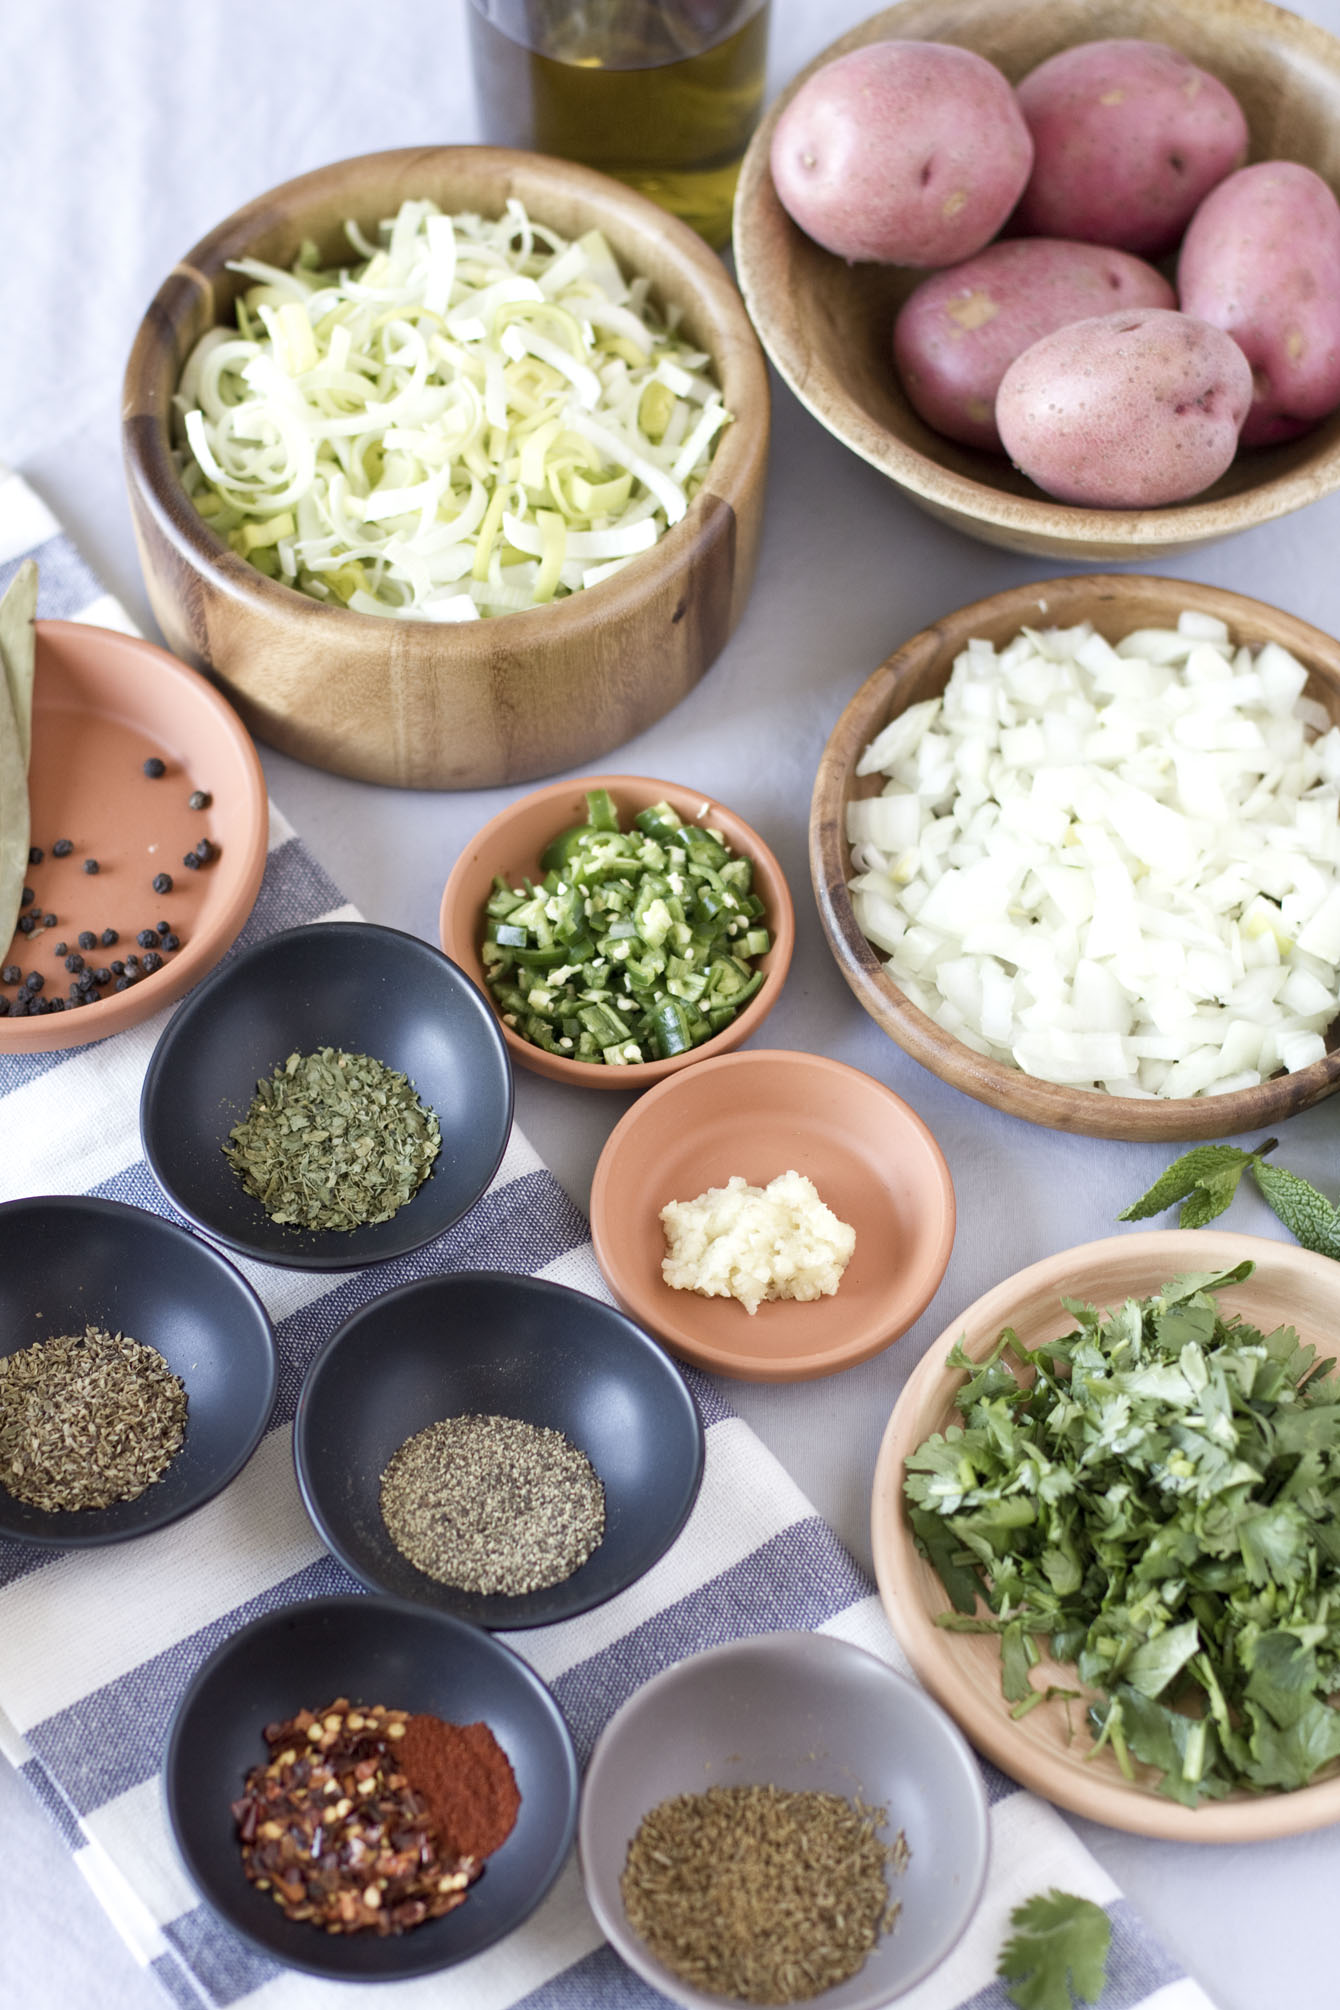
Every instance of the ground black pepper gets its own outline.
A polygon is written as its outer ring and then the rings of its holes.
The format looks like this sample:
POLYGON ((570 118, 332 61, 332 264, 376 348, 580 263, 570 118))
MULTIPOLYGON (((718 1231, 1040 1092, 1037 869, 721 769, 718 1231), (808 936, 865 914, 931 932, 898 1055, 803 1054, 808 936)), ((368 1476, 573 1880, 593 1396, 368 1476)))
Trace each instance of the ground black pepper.
POLYGON ((444 1419, 409 1437, 392 1456, 381 1479, 380 1508, 392 1541, 406 1558, 433 1580, 475 1593, 519 1595, 563 1582, 585 1563, 605 1534, 604 1488, 586 1456, 558 1431, 513 1418, 469 1414, 444 1419))

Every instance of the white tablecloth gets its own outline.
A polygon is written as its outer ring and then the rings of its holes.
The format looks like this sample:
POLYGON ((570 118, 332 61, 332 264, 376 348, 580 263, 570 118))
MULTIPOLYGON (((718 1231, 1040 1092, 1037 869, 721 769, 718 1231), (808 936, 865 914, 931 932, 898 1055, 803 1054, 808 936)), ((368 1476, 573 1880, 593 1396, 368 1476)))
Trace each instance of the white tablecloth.
MULTIPOLYGON (((151 632, 122 489, 118 432, 121 371, 140 312, 172 261, 224 214, 261 189, 334 158, 384 147, 475 138, 462 3, 238 0, 186 7, 168 0, 45 0, 7 9, 0 51, 0 160, 8 237, 0 400, 0 458, 26 473, 136 619, 151 632)), ((767 834, 797 894, 800 939, 789 985, 764 1034, 765 1043, 823 1050, 888 1082, 923 1114, 946 1151, 959 1195, 959 1238, 942 1288, 920 1324, 875 1363, 803 1389, 732 1385, 727 1393, 860 1558, 868 1559, 868 1496, 876 1445, 893 1403, 924 1346, 985 1288, 1023 1263, 1112 1229, 1116 1212, 1162 1168, 1167 1152, 1053 1135, 992 1113, 919 1070, 860 1013, 828 954, 807 890, 805 831, 811 782, 825 737, 852 691, 897 643, 941 612, 1004 586, 1065 569, 980 546, 932 523, 826 435, 778 384, 766 534, 755 594, 740 630, 706 681, 665 721, 618 753, 620 766, 702 784, 767 834)), ((1328 1924, 1340 1875, 1340 1840, 1333 1832, 1232 1851, 1161 1845, 1082 1825, 1091 1847, 1223 2010, 1330 2010, 1337 1998, 1328 1924)), ((131 1965, 20 1783, 1 1767, 0 1999, 26 2010, 161 2010, 161 1993, 131 1965)), ((271 794, 357 905, 375 919, 433 937, 442 880, 457 849, 507 794, 402 795, 336 779, 265 753, 271 794)), ((1333 631, 1340 629, 1340 498, 1248 535, 1164 564, 1163 572, 1253 592, 1333 631)), ((581 1204, 602 1142, 628 1099, 576 1092, 520 1075, 517 1114, 532 1142, 581 1204)), ((773 91, 817 48, 871 10, 863 0, 774 0, 773 91)), ((1335 1194, 1334 1108, 1323 1107, 1289 1124, 1280 1159, 1335 1194)), ((1242 1195, 1230 1223, 1255 1233, 1281 1232, 1256 1196, 1242 1195)), ((1340 34, 1340 0, 1308 0, 1297 9, 1340 34)))

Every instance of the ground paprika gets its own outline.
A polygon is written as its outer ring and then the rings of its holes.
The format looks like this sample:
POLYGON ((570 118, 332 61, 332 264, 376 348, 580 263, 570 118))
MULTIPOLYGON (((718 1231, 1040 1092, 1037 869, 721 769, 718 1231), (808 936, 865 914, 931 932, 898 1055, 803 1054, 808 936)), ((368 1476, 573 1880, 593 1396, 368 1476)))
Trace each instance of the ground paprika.
POLYGON ((485 1722, 455 1725, 427 1713, 409 1716, 396 1757, 410 1786, 425 1798, 444 1849, 452 1855, 484 1858, 499 1848, 514 1828, 521 1798, 508 1757, 485 1722))

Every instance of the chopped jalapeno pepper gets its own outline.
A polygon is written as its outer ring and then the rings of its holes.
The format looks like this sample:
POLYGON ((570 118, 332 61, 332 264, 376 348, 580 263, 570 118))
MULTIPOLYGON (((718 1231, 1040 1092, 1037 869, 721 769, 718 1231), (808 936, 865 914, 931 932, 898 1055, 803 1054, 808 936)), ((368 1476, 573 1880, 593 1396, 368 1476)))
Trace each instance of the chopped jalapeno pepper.
POLYGON ((625 833, 607 791, 588 792, 586 822, 558 834, 542 853, 543 880, 511 886, 499 876, 486 903, 482 955, 488 984, 511 1029, 537 1046, 570 1058, 616 1066, 682 1054, 726 1028, 765 980, 754 962, 772 947, 763 903, 753 891, 751 862, 732 853, 717 831, 685 823, 664 801, 640 811, 625 833))

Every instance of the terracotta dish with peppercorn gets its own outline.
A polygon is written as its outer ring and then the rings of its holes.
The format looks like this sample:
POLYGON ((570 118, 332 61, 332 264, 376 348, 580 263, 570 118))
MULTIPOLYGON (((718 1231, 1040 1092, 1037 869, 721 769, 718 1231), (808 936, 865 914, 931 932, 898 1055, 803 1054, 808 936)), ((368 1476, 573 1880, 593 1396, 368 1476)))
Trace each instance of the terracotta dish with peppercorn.
POLYGON ((0 1054, 68 1049, 127 1029, 179 998, 213 968, 236 938, 254 905, 267 859, 268 807, 261 765, 245 728, 215 687, 160 648, 140 638, 76 622, 38 621, 28 781, 31 847, 17 930, 0 948, 0 1054))

